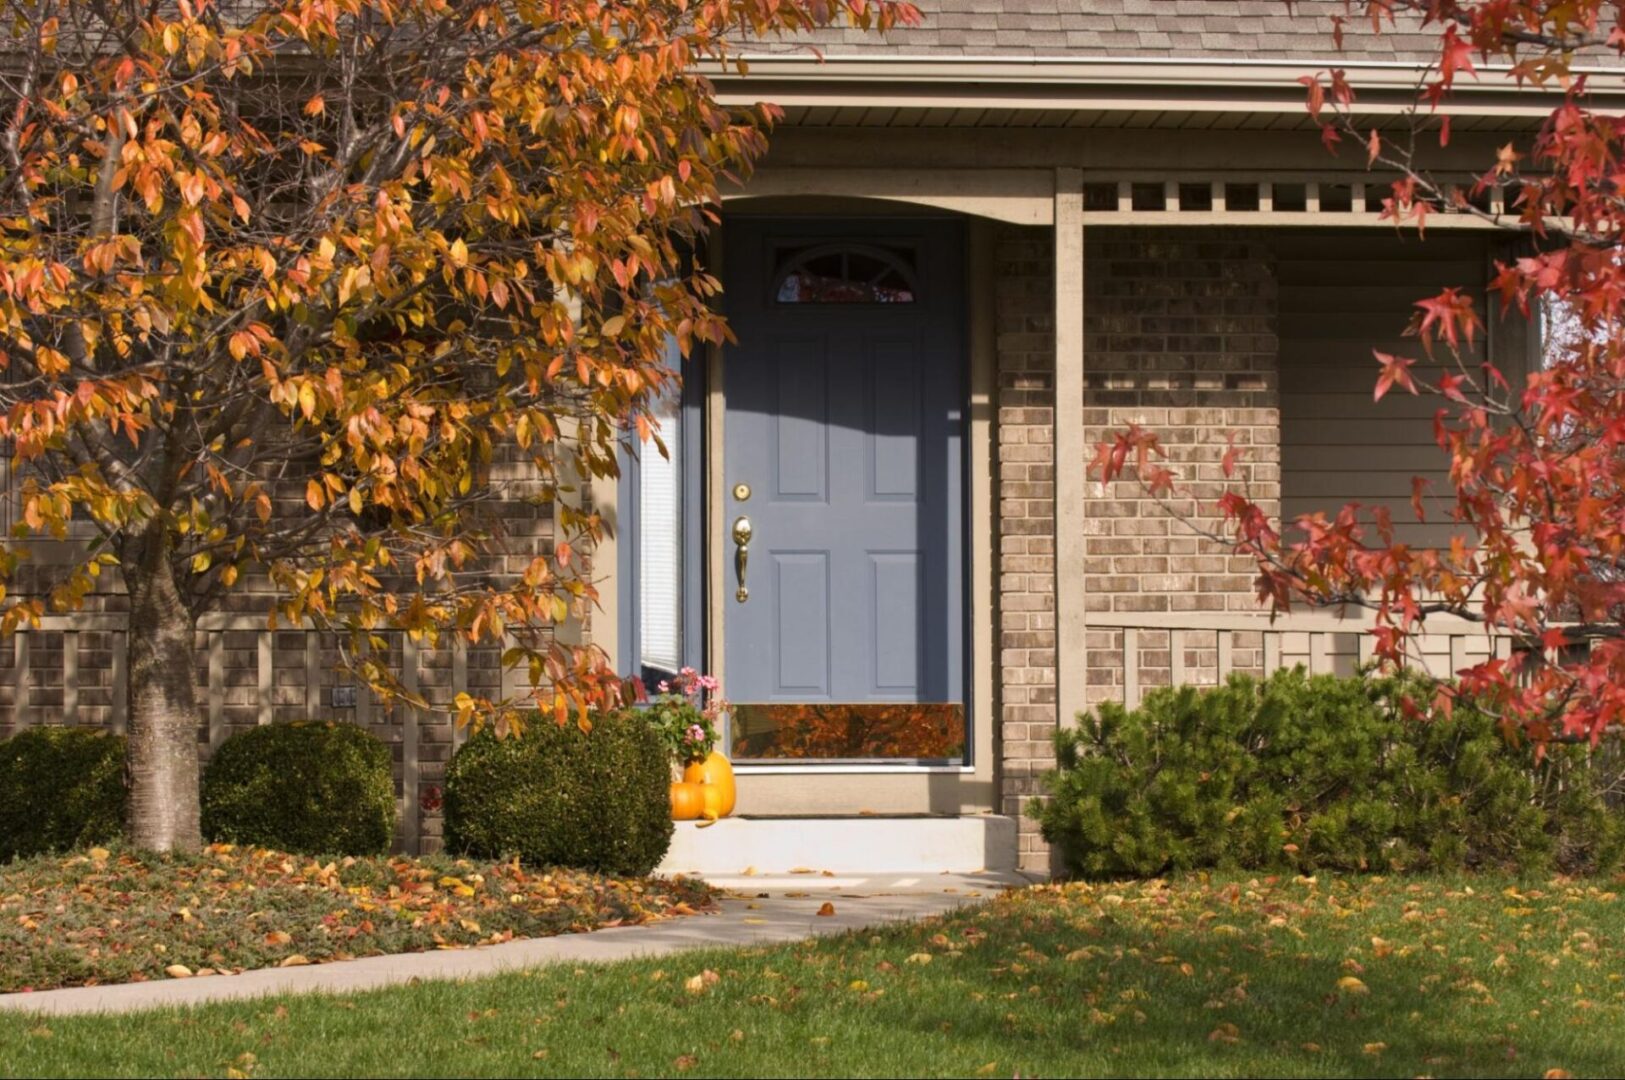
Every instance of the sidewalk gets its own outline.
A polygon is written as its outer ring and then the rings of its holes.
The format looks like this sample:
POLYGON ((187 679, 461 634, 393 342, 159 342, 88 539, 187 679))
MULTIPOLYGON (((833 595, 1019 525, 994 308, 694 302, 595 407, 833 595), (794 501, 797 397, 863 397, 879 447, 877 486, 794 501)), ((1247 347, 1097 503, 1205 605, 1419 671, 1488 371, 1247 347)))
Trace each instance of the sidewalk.
POLYGON ((720 913, 680 918, 644 925, 517 941, 477 948, 380 956, 301 967, 261 969, 240 974, 0 995, 0 1009, 58 1015, 166 1008, 287 993, 347 993, 427 979, 471 979, 516 969, 566 963, 599 963, 711 947, 744 946, 783 942, 938 914, 1027 882, 1015 875, 864 875, 712 878, 713 883, 733 894, 721 902, 720 913), (820 916, 817 912, 826 901, 834 906, 834 915, 820 916))

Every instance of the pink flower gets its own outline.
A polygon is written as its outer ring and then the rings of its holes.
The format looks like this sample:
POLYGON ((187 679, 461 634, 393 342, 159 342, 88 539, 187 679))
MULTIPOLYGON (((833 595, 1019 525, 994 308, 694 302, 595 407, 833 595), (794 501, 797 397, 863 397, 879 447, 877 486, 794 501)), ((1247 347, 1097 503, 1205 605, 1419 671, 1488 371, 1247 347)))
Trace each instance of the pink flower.
POLYGON ((688 741, 698 743, 704 740, 705 734, 702 728, 698 725, 691 725, 687 730, 686 737, 688 741))

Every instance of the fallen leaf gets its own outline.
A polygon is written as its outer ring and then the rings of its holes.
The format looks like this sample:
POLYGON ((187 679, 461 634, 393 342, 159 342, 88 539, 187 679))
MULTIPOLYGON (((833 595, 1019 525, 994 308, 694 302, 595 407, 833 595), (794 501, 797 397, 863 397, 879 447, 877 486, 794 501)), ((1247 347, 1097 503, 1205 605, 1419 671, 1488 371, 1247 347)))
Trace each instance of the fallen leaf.
POLYGON ((293 954, 283 959, 278 966, 285 967, 305 966, 310 964, 309 959, 302 954, 293 954))
POLYGON ((1344 976, 1337 981, 1338 988, 1348 994, 1359 995, 1369 993, 1369 989, 1363 981, 1354 976, 1344 976))
POLYGON ((816 913, 819 916, 833 916, 837 913, 835 907, 832 902, 825 901, 819 908, 816 913))
POLYGON ((697 995, 702 993, 709 987, 720 981, 720 977, 714 970, 707 969, 685 981, 684 986, 686 992, 697 995))
POLYGON ((191 969, 185 965, 179 964, 168 965, 164 970, 169 977, 180 979, 193 977, 193 973, 191 969))

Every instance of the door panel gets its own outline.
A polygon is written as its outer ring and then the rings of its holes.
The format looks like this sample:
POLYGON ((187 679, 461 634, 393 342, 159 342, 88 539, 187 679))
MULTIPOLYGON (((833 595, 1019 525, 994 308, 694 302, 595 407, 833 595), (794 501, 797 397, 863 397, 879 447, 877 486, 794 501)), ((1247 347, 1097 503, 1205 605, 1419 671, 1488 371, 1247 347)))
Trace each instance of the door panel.
POLYGON ((727 695, 735 704, 735 757, 884 758, 952 759, 964 756, 963 403, 965 399, 959 234, 951 223, 865 222, 859 233, 790 222, 731 221, 726 229, 729 318, 739 342, 725 353, 724 537, 734 569, 732 527, 741 515, 751 522, 745 601, 734 600, 736 580, 725 591, 727 695), (778 268, 811 249, 830 267, 845 245, 874 255, 852 256, 850 266, 893 265, 885 301, 824 303, 780 302, 778 268), (742 502, 733 493, 740 483, 752 491, 742 502))

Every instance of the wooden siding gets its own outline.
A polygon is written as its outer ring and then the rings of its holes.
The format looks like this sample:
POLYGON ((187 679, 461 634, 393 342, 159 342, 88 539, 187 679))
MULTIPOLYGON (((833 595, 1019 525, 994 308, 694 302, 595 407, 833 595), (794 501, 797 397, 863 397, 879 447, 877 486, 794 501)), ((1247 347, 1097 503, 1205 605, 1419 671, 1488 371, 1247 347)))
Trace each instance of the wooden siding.
MULTIPOLYGON (((1430 379, 1443 370, 1442 364, 1428 364, 1417 339, 1402 336, 1418 301, 1454 284, 1483 290, 1489 269, 1489 238, 1434 234, 1425 240, 1370 233, 1362 235, 1279 235, 1278 240, 1281 443, 1283 516, 1286 521, 1317 510, 1330 513, 1349 501, 1389 507, 1400 539, 1417 544, 1440 544, 1450 537, 1444 457, 1434 441, 1432 423, 1438 399, 1395 390, 1378 403, 1371 400, 1378 370, 1372 348, 1417 358, 1416 374, 1430 379), (1434 481, 1425 523, 1418 523, 1411 507, 1412 477, 1420 475, 1434 481)), ((1482 337, 1471 355, 1477 363, 1486 355, 1482 337)))

